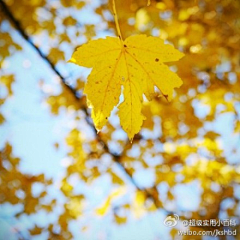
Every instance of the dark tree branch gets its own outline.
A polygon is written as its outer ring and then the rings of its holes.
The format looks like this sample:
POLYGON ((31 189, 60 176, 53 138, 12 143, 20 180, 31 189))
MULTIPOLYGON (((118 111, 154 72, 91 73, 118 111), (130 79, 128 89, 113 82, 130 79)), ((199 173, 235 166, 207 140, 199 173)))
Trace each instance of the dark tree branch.
MULTIPOLYGON (((76 89, 69 85, 66 80, 62 75, 48 56, 43 53, 41 49, 37 46, 36 46, 32 40, 28 35, 25 30, 22 26, 19 20, 16 19, 13 15, 4 1, 0 0, 0 5, 4 13, 7 17, 12 25, 27 42, 29 44, 35 49, 38 54, 48 65, 56 75, 60 78, 63 85, 64 86, 72 93, 78 102, 81 98, 78 94, 76 89)), ((162 208, 161 202, 158 199, 156 190, 157 191, 155 187, 154 186, 151 190, 142 188, 137 184, 133 178, 131 173, 128 169, 124 167, 123 163, 121 161, 121 154, 112 153, 109 148, 107 144, 101 138, 97 133, 97 132, 92 122, 86 107, 81 107, 84 112, 86 116, 86 120, 87 122, 94 132, 97 140, 103 147, 104 150, 111 155, 114 162, 118 165, 128 178, 130 181, 136 188, 144 193, 146 197, 152 200, 156 208, 162 208)))
POLYGON ((67 83, 65 79, 58 70, 48 56, 43 53, 40 48, 39 48, 35 45, 31 39, 27 34, 24 29, 21 25, 19 21, 15 18, 4 1, 0 0, 0 5, 4 13, 10 21, 10 22, 14 27, 21 35, 37 52, 42 59, 46 62, 56 75, 60 78, 62 82, 74 95, 76 99, 79 99, 77 93, 77 91, 67 83))

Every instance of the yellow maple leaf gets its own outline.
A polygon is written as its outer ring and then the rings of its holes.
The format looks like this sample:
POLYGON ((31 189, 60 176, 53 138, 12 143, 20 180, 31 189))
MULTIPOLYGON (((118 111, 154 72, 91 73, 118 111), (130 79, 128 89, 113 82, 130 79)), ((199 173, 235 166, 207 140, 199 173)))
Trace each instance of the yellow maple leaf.
POLYGON ((81 46, 74 52, 70 62, 89 68, 93 68, 88 78, 84 91, 87 96, 88 102, 88 106, 92 108, 92 116, 96 129, 99 130, 106 124, 107 119, 110 115, 113 108, 118 105, 122 87, 123 91, 124 101, 118 106, 119 110, 118 114, 120 118, 121 125, 131 139, 140 131, 144 118, 142 111, 143 94, 150 100, 154 93, 155 85, 167 99, 171 100, 174 87, 180 87, 183 81, 163 63, 168 62, 176 61, 183 57, 183 54, 170 45, 164 44, 162 39, 155 37, 143 35, 129 36, 124 42, 116 37, 108 37, 104 39, 93 40, 88 43, 81 46))

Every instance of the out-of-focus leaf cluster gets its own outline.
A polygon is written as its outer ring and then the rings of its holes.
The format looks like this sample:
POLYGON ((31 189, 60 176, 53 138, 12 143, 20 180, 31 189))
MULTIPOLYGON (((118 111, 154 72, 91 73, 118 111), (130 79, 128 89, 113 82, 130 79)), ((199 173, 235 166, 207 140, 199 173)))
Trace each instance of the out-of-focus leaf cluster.
MULTIPOLYGON (((19 219, 24 214, 34 214, 41 209, 50 213, 58 205, 56 199, 46 203, 42 200, 50 193, 44 190, 39 196, 33 196, 32 189, 33 184, 38 183, 58 189, 66 200, 61 209, 58 220, 50 223, 44 228, 37 226, 28 231, 31 236, 46 231, 50 240, 62 236, 66 239, 72 239, 72 234, 69 228, 70 221, 84 217, 89 206, 94 213, 103 216, 109 216, 118 224, 125 224, 130 216, 138 218, 158 208, 175 212, 183 219, 189 218, 202 219, 218 218, 222 214, 228 218, 239 217, 239 189, 240 177, 239 146, 225 145, 224 135, 214 128, 216 121, 228 114, 232 118, 226 123, 221 123, 230 129, 231 138, 239 137, 240 129, 239 105, 240 101, 240 2, 235 0, 176 1, 172 0, 151 1, 151 5, 147 6, 147 0, 116 0, 116 6, 119 17, 119 22, 124 38, 134 34, 142 33, 161 37, 185 53, 185 58, 170 67, 183 79, 184 85, 178 89, 171 104, 157 95, 151 103, 146 101, 143 111, 147 117, 142 130, 134 139, 132 145, 127 139, 113 113, 109 124, 97 135, 89 124, 90 120, 85 111, 86 104, 82 92, 85 79, 84 74, 76 74, 72 77, 72 73, 64 69, 64 61, 68 60, 74 48, 96 36, 114 34, 115 27, 111 11, 111 1, 101 1, 98 6, 85 1, 46 1, 4 0, 10 10, 34 42, 64 74, 68 81, 77 91, 77 98, 64 86, 59 87, 61 81, 54 81, 50 91, 44 79, 40 86, 44 94, 44 100, 53 114, 70 113, 72 124, 64 142, 68 149, 66 171, 59 184, 52 186, 52 182, 42 175, 32 176, 22 173, 18 166, 20 159, 13 156, 10 144, 6 144, 1 152, 0 199, 1 207, 6 203, 22 205, 21 211, 14 216, 19 219), (200 195, 200 202, 197 210, 178 210, 179 197, 176 193, 175 189, 192 183, 197 184, 200 195), (89 196, 96 194, 90 190, 102 179, 109 185, 109 190, 98 204, 89 204, 89 196), (102 23, 87 23, 80 18, 81 12, 87 11, 87 7, 92 9, 92 14, 102 23), (79 184, 88 188, 85 192, 76 190, 79 184), (146 176, 147 186, 142 186, 141 176, 146 176), (136 189, 131 179, 141 187, 136 189), (225 202, 230 202, 230 207, 225 207, 225 202)), ((12 72, 7 65, 16 52, 22 51, 14 36, 17 32, 13 28, 9 31, 10 22, 1 11, 0 18, 0 90, 2 94, 0 100, 0 108, 10 96, 15 96, 12 88, 17 72, 12 72)), ((5 117, 0 111, 0 123, 4 125, 5 117)), ((171 232, 175 237, 176 231, 171 232)))

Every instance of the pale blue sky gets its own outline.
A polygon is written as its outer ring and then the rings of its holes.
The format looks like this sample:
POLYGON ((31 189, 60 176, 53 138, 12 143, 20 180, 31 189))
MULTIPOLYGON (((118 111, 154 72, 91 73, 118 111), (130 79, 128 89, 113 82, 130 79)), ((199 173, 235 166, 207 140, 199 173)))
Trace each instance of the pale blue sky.
MULTIPOLYGON (((43 79, 45 84, 52 88, 58 88, 55 75, 36 53, 18 34, 14 33, 14 37, 19 44, 24 46, 24 50, 16 54, 8 60, 8 67, 6 71, 17 73, 15 82, 13 86, 14 95, 4 105, 2 110, 7 120, 0 128, 0 148, 7 139, 13 146, 14 154, 21 158, 20 168, 22 172, 30 174, 38 174, 43 173, 48 177, 54 178, 56 182, 55 189, 52 188, 49 192, 50 196, 59 196, 60 202, 64 200, 57 187, 58 182, 64 174, 65 168, 63 162, 66 157, 67 147, 62 144, 58 151, 54 147, 54 143, 59 141, 63 143, 65 136, 71 128, 69 123, 72 119, 71 115, 62 111, 59 115, 53 117, 50 113, 49 107, 44 102, 44 96, 39 87, 39 79, 43 79)), ((70 225, 76 239, 91 240, 101 240, 105 239, 114 240, 146 240, 171 239, 168 235, 169 229, 163 225, 165 214, 164 210, 151 213, 139 220, 135 219, 131 215, 127 224, 128 225, 118 226, 112 223, 109 215, 103 219, 96 217, 90 210, 83 218, 76 222, 70 225), (91 224, 91 230, 84 235, 80 234, 80 227, 89 223, 91 224)), ((177 187, 175 191, 178 201, 178 205, 168 206, 171 208, 185 211, 197 209, 201 192, 197 182, 187 184, 177 187), (187 200, 191 197, 191 201, 187 200)), ((214 124, 206 124, 206 129, 214 129, 222 135, 222 144, 225 149, 226 156, 230 151, 232 147, 239 143, 239 137, 231 135, 232 127, 228 123, 232 121, 233 116, 227 113, 219 117, 214 124)), ((105 198, 111 187, 107 178, 103 177, 89 190, 86 186, 81 185, 85 190, 89 197, 91 202, 90 206, 96 206, 97 203, 105 198)), ((10 216, 16 209, 8 205, 4 205, 1 209, 0 215, 1 229, 7 231, 11 225, 19 224, 28 227, 32 226, 31 218, 23 217, 20 222, 13 222, 9 217, 9 222, 2 222, 1 216, 10 216)), ((153 179, 152 171, 140 170, 134 177, 140 186, 147 187, 151 186, 153 179)), ((71 72, 73 78, 77 75, 79 75, 78 71, 82 71, 81 74, 86 75, 86 72, 76 66, 62 62, 58 66, 63 73, 71 72)), ((35 218, 39 225, 44 225, 46 218, 44 213, 39 213, 35 218)), ((81 21, 89 23, 89 14, 91 15, 91 11, 87 9, 86 13, 79 16, 81 21)), ((229 158, 231 162, 239 162, 240 150, 239 146, 237 153, 229 158)), ((199 105, 197 112, 200 117, 205 114, 203 108, 199 105)), ((160 186, 163 196, 167 186, 163 184, 160 186)), ((52 221, 58 216, 53 213, 47 220, 52 221)), ((91 17, 92 24, 98 24, 98 20, 91 17)), ((71 57, 71 51, 67 51, 67 58, 71 57)), ((105 36, 107 32, 100 32, 100 36, 105 36)), ((32 238, 41 240, 43 236, 32 238)))

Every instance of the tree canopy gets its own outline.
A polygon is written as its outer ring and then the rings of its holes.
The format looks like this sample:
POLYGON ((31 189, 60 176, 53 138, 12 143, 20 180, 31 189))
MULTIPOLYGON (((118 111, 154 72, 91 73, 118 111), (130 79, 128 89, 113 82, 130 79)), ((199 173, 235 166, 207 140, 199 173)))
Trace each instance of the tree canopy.
MULTIPOLYGON (((107 72, 113 81, 110 89, 119 98, 114 100, 114 94, 101 109, 106 112, 98 120, 94 119, 96 112, 90 108, 85 94, 93 94, 88 99, 96 110, 102 95, 101 91, 102 85, 92 86, 86 82, 90 71, 68 62, 75 51, 91 41, 108 46, 115 43, 97 42, 100 38, 117 39, 118 31, 115 25, 112 0, 63 0, 59 1, 49 0, 0 0, 0 128, 4 131, 13 117, 7 110, 10 102, 18 101, 19 81, 29 70, 31 75, 25 78, 26 83, 36 80, 41 101, 38 102, 51 117, 61 120, 65 118, 70 122, 68 132, 62 135, 55 144, 56 149, 65 148, 67 163, 64 173, 54 178, 49 177, 43 172, 39 174, 30 174, 21 170, 21 163, 25 161, 14 153, 14 135, 0 138, 0 219, 8 223, 16 236, 20 239, 31 239, 35 236, 44 236, 48 239, 81 239, 71 228, 72 221, 79 225, 79 233, 87 235, 92 222, 80 223, 91 212, 91 217, 109 218, 113 225, 127 226, 129 219, 141 219, 159 211, 165 215, 177 214, 183 220, 235 219, 237 224, 231 229, 237 229, 237 240, 240 236, 239 218, 240 212, 240 80, 240 0, 196 0, 192 1, 178 0, 116 0, 116 8, 121 36, 126 42, 127 46, 132 39, 132 46, 142 46, 144 40, 132 36, 151 36, 157 39, 156 51, 165 47, 168 52, 175 48, 178 53, 182 52, 183 58, 171 59, 160 70, 161 57, 150 65, 150 55, 136 52, 147 67, 158 74, 158 81, 164 85, 169 79, 170 89, 158 89, 152 84, 150 94, 140 100, 134 94, 131 100, 126 97, 137 80, 145 74, 132 67, 131 56, 127 61, 134 80, 124 86, 124 91, 113 75, 107 72), (100 182, 104 182, 104 199, 99 199, 92 190, 100 182), (45 224, 39 224, 37 220, 39 214, 51 216, 45 224), (18 55, 30 60, 24 62, 22 68, 16 70, 13 66, 19 64, 18 55), (20 227, 17 223, 28 217, 34 224, 20 227), (195 188, 197 193, 190 192, 188 200, 185 195, 184 188, 195 188), (11 217, 1 214, 5 207, 12 209, 11 217), (28 70, 29 61, 35 63, 39 68, 28 70), (196 208, 189 207, 193 201, 198 202, 196 208), (136 104, 129 111, 125 104, 136 104), (39 194, 34 193, 36 186, 41 186, 39 194), (186 200, 185 209, 180 203, 186 200), (126 120, 120 122, 117 115, 126 120)), ((93 64, 83 50, 79 50, 79 65, 93 68, 92 80, 96 83, 101 75, 101 66, 112 64, 111 54, 105 54, 111 63, 99 58, 93 64)), ((162 231, 169 232, 170 239, 178 239, 178 226, 160 231, 156 225, 156 239, 161 239, 162 231)), ((190 226, 190 230, 203 231, 207 228, 190 226)), ((118 74, 125 76, 121 67, 118 74)), ((144 85, 139 79, 139 86, 144 85)), ((189 239, 187 235, 181 239, 189 239)), ((159 225, 164 224, 159 219, 159 225)))

